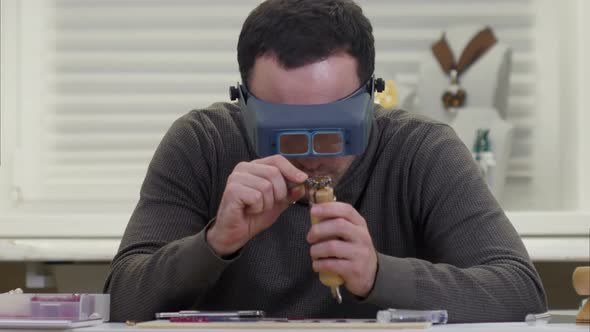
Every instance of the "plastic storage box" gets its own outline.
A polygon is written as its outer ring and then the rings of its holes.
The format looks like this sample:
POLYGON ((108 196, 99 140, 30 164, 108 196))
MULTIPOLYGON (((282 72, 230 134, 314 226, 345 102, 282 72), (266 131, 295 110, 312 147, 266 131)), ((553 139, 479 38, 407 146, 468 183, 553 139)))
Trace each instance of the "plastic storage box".
POLYGON ((109 321, 110 295, 106 294, 0 294, 0 320, 60 320, 77 321, 101 319, 104 321, 109 321))

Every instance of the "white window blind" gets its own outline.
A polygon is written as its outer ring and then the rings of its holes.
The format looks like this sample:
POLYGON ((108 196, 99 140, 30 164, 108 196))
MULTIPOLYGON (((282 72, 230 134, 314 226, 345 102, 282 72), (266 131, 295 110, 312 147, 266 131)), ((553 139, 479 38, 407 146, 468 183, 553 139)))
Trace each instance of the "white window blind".
MULTIPOLYGON (((15 179, 22 201, 53 202, 74 201, 84 204, 136 201, 147 166, 158 143, 172 121, 191 109, 204 107, 215 101, 228 101, 228 86, 240 80, 235 51, 240 28, 246 15, 261 1, 153 0, 50 0, 24 6, 23 11, 35 11, 44 17, 27 35, 41 36, 41 44, 27 49, 37 51, 34 57, 23 57, 23 69, 28 62, 37 63, 39 82, 32 86, 40 92, 30 104, 29 117, 22 123, 27 139, 16 159, 18 172, 15 179)), ((509 169, 510 180, 530 178, 533 174, 531 157, 535 148, 532 138, 535 115, 535 51, 532 32, 535 22, 532 0, 420 0, 365 0, 359 2, 372 22, 377 45, 377 72, 393 73, 405 83, 415 83, 420 59, 443 29, 452 24, 487 24, 493 28, 499 40, 511 46, 514 52, 508 118, 516 127, 516 137, 509 169)), ((514 181, 525 187, 527 181, 514 181)), ((30 98, 30 90, 22 98, 30 98)))

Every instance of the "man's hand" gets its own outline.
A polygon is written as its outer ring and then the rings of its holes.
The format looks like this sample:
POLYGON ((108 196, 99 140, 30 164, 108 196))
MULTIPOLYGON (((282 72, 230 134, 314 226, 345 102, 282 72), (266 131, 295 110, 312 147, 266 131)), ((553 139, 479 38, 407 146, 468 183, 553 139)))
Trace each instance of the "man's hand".
POLYGON ((365 298, 373 287, 377 269, 377 254, 375 249, 364 218, 349 204, 341 202, 330 202, 314 205, 311 210, 311 214, 322 221, 312 226, 307 236, 307 241, 311 244, 310 253, 313 263, 313 270, 317 272, 332 272, 341 276, 344 280, 346 288, 352 293, 365 298))
POLYGON ((218 211, 215 222, 206 235, 207 241, 216 253, 222 256, 232 254, 241 248, 252 238, 263 230, 271 226, 282 212, 293 202, 305 196, 305 188, 300 185, 288 191, 287 182, 302 183, 307 179, 307 175, 296 168, 285 157, 278 155, 248 162, 241 162, 234 169, 228 178, 218 211))

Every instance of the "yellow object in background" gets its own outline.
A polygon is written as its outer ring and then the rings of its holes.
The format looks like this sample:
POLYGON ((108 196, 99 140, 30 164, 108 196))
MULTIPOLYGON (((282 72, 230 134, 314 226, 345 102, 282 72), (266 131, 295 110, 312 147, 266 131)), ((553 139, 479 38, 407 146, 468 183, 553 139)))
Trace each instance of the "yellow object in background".
MULTIPOLYGON (((586 296, 590 295, 590 266, 584 266, 582 267, 577 267, 574 272, 572 278, 573 287, 578 295, 586 296)), ((579 311, 576 317, 576 323, 581 324, 590 324, 590 299, 588 299, 584 305, 579 311)))
POLYGON ((374 102, 386 108, 395 108, 398 104, 398 96, 396 84, 394 80, 385 80, 385 88, 383 92, 379 92, 375 93, 374 102))

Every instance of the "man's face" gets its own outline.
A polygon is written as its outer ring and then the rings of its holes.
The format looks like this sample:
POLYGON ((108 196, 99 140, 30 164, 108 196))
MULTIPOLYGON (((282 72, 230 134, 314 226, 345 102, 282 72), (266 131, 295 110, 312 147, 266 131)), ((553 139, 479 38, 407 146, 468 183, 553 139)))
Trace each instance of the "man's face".
MULTIPOLYGON (((279 64, 274 56, 266 55, 258 57, 253 68, 249 83, 249 90, 259 99, 275 103, 307 105, 305 104, 321 104, 333 102, 343 98, 355 92, 360 86, 357 71, 357 64, 356 59, 342 51, 323 60, 294 69, 286 69, 279 64)), ((289 158, 292 164, 310 176, 328 175, 333 179, 334 185, 338 183, 353 161, 355 156, 341 156, 333 157, 289 158)))

